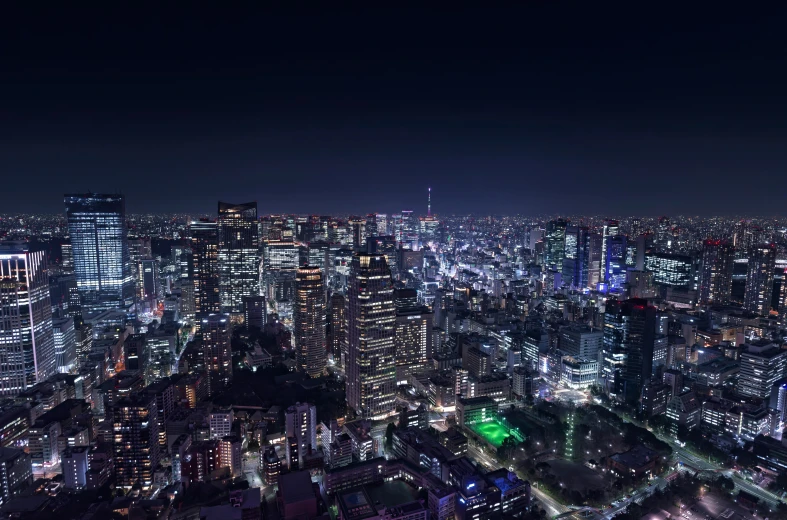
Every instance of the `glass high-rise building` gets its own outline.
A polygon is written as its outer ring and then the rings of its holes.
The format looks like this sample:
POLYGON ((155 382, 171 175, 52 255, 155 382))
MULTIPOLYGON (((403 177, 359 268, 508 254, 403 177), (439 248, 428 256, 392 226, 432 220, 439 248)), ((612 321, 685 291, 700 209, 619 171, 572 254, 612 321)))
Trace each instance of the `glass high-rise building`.
POLYGON ((359 253, 353 257, 347 297, 347 340, 348 348, 346 372, 347 404, 360 416, 373 419, 384 418, 395 413, 396 370, 394 341, 396 317, 392 278, 384 256, 359 253))
POLYGON ((127 234, 124 196, 117 194, 98 194, 89 193, 65 195, 66 213, 78 290, 85 310, 102 310, 131 306, 134 301, 134 281, 132 275, 127 234))
POLYGON ((217 227, 218 231, 218 254, 219 290, 222 312, 241 313, 243 309, 243 296, 260 295, 259 228, 257 220, 257 202, 234 204, 219 202, 217 227))
POLYGON ((304 266, 298 269, 296 275, 295 305, 293 310, 294 334, 297 368, 311 377, 318 377, 322 375, 326 367, 325 326, 326 311, 325 304, 325 285, 321 270, 317 267, 304 266))
POLYGON ((640 397, 641 387, 650 380, 652 372, 656 326, 656 308, 648 304, 647 300, 639 299, 630 299, 625 301, 611 300, 607 302, 604 316, 603 343, 601 357, 602 364, 600 376, 610 395, 629 402, 634 402, 640 397))
POLYGON ((775 271, 775 266, 777 250, 775 244, 763 244, 752 249, 749 256, 744 301, 744 309, 765 316, 770 312, 775 271))
POLYGON ((0 396, 15 396, 30 386, 45 380, 56 372, 56 359, 46 255, 44 251, 31 252, 23 246, 12 244, 0 244, 0 360, 0 396))
POLYGON ((204 220, 189 223, 189 228, 191 247, 191 260, 189 264, 189 277, 194 288, 195 312, 199 315, 205 315, 213 313, 219 313, 221 309, 219 294, 218 256, 218 237, 216 223, 204 220))
POLYGON ((549 221, 546 226, 545 235, 545 263, 548 267, 562 270, 563 266, 563 261, 566 255, 566 240, 567 222, 561 219, 549 221))
POLYGON ((703 304, 727 304, 731 297, 733 267, 734 257, 734 248, 728 241, 710 240, 703 242, 699 286, 699 301, 703 304))

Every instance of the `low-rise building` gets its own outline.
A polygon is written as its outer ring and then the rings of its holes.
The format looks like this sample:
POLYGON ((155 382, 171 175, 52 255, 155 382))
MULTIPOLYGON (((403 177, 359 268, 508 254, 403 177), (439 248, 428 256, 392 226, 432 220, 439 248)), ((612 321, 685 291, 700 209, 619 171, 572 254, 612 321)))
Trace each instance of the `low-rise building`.
POLYGON ((607 467, 612 471, 620 475, 628 475, 634 478, 645 476, 652 474, 659 459, 659 453, 641 445, 639 445, 626 452, 615 454, 607 457, 607 467))

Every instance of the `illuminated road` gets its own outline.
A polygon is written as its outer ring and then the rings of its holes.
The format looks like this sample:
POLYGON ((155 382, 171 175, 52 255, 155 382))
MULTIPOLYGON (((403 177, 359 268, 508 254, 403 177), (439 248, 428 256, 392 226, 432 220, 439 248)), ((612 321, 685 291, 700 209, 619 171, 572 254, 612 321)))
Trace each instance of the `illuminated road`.
MULTIPOLYGON (((755 496, 768 503, 773 508, 780 501, 779 497, 751 482, 745 480, 733 475, 730 469, 704 459, 677 444, 674 439, 662 435, 652 429, 648 428, 657 438, 670 445, 673 450, 673 456, 677 462, 681 462, 690 468, 682 467, 684 471, 688 469, 695 471, 709 471, 728 476, 732 478, 736 489, 745 491, 755 496)), ((635 421, 632 421, 630 417, 620 414, 617 411, 607 408, 614 413, 618 413, 623 419, 639 426, 645 426, 635 421)))

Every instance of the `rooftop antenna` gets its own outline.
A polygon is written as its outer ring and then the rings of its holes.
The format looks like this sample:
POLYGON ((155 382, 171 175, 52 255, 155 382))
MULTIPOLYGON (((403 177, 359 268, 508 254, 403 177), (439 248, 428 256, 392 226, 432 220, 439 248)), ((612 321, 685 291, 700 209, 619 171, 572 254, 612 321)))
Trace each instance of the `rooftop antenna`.
POLYGON ((431 216, 431 187, 429 187, 428 190, 428 209, 427 216, 431 216))

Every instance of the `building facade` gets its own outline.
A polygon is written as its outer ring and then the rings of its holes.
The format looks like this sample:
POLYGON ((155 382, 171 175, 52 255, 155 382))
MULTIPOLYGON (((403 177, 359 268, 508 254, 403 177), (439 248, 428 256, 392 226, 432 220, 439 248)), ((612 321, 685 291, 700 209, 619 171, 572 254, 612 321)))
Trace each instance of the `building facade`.
POLYGON ((87 193, 66 195, 65 200, 67 218, 75 273, 83 307, 87 310, 100 310, 132 306, 134 299, 134 286, 127 237, 125 199, 124 195, 87 193))

